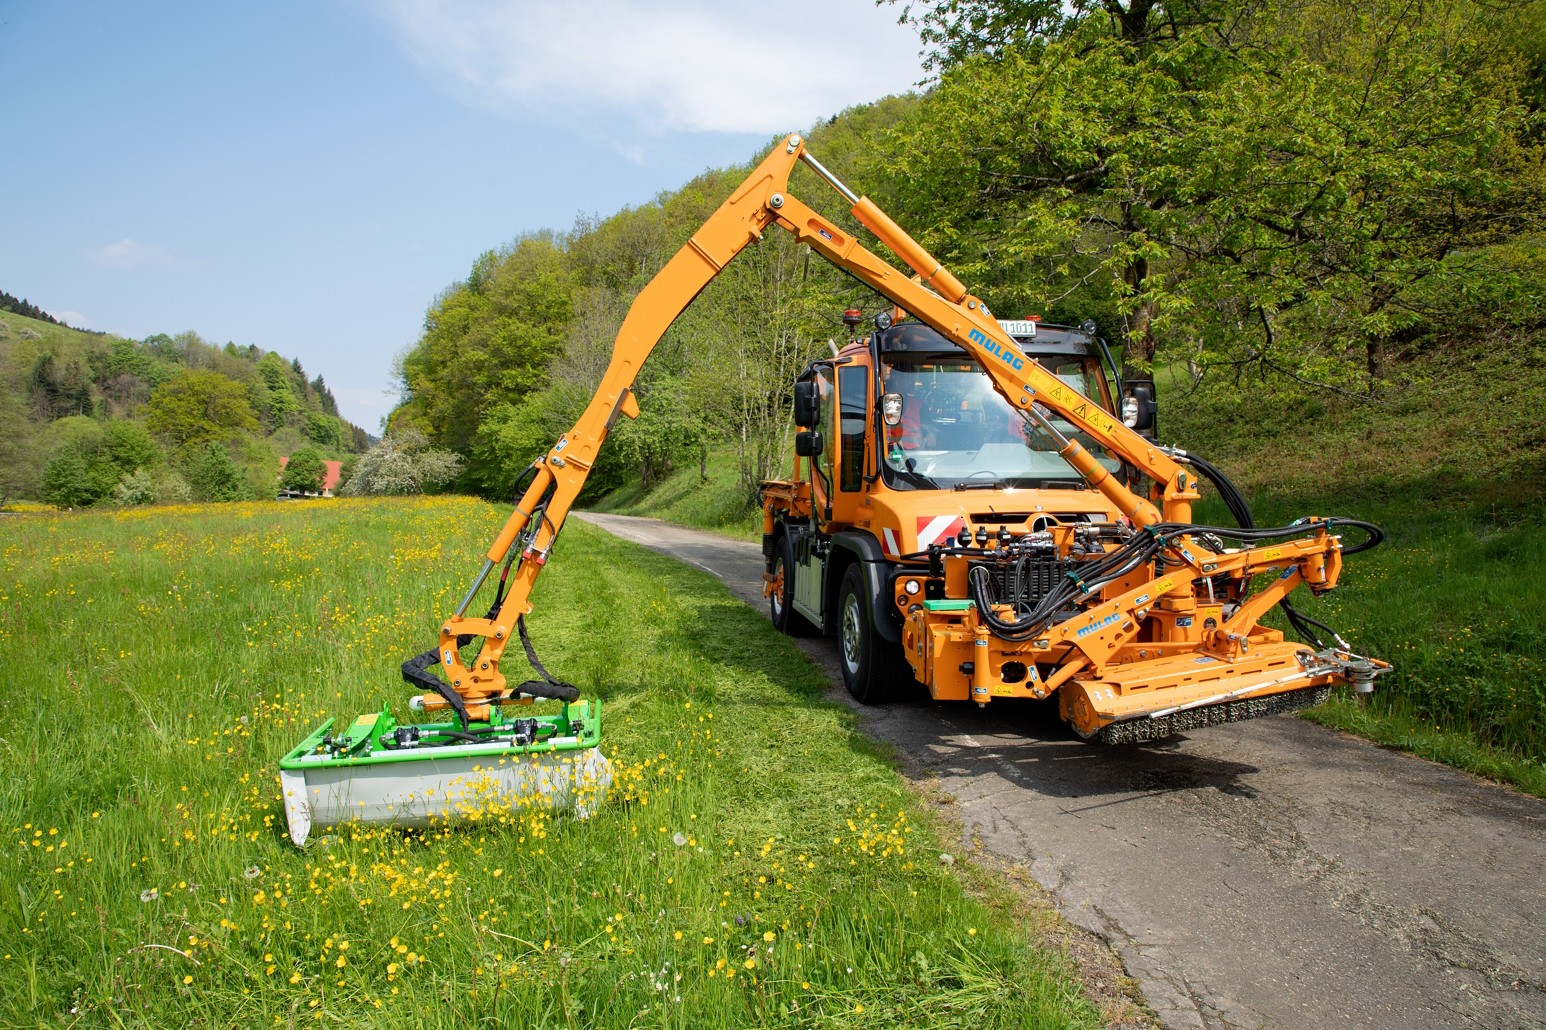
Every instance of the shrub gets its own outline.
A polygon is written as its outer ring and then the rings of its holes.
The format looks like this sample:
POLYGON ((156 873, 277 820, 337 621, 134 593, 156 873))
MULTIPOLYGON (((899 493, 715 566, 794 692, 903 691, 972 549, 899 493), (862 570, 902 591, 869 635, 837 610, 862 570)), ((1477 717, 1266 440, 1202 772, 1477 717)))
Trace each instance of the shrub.
POLYGON ((373 448, 358 459, 352 476, 340 493, 350 496, 401 494, 417 494, 449 483, 461 470, 461 458, 450 451, 430 447, 425 436, 417 430, 403 429, 385 437, 373 448))
POLYGON ((151 473, 142 467, 123 475, 112 491, 113 502, 120 506, 135 506, 154 503, 157 497, 155 480, 151 473))

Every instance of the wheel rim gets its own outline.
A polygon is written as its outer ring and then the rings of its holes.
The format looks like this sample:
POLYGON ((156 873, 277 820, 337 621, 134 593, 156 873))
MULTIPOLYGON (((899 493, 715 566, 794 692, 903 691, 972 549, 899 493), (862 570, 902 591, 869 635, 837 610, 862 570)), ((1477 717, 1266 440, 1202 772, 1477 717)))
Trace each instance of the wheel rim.
POLYGON ((783 612, 783 595, 785 584, 785 570, 782 558, 778 558, 775 564, 773 572, 775 580, 770 594, 772 611, 775 617, 781 617, 783 612))
POLYGON ((851 675, 857 674, 859 666, 862 629, 862 622, 857 595, 850 593, 844 596, 841 618, 841 648, 845 665, 851 675))

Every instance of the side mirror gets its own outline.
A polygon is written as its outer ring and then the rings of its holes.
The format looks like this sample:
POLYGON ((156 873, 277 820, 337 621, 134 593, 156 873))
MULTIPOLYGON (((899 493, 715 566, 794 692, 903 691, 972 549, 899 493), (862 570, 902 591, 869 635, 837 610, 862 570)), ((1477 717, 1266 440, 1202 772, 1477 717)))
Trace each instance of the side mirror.
POLYGON ((817 423, 819 416, 819 397, 816 383, 812 381, 805 381, 794 384, 793 401, 793 416, 797 426, 811 427, 817 423))
POLYGON ((795 451, 797 456, 804 458, 811 458, 819 455, 823 452, 824 443, 822 435, 819 431, 807 430, 796 434, 795 443, 795 451))
POLYGON ((1154 430, 1157 411, 1152 382, 1138 382, 1131 384, 1122 404, 1122 418, 1126 426, 1141 433, 1150 434, 1154 430))

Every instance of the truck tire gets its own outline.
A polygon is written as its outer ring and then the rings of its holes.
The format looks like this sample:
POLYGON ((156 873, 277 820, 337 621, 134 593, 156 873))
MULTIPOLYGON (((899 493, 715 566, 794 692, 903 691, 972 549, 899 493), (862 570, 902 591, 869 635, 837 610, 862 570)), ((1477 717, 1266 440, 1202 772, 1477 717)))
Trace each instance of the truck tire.
POLYGON ((891 701, 901 693, 901 688, 912 681, 911 671, 906 666, 899 649, 878 636, 872 628, 868 593, 860 566, 852 563, 845 572, 838 596, 837 629, 840 664, 845 685, 852 697, 861 704, 876 705, 891 701))
POLYGON ((793 550, 789 537, 785 535, 779 538, 772 571, 776 581, 769 595, 771 621, 776 629, 790 636, 805 636, 814 628, 807 620, 793 609, 791 602, 794 595, 794 583, 795 567, 793 560, 793 550))

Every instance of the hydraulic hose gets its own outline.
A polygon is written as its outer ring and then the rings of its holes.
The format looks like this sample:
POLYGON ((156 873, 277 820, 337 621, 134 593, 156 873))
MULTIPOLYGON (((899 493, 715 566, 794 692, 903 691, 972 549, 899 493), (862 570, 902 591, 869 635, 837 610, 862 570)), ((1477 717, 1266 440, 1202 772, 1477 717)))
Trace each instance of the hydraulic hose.
MULTIPOLYGON (((1195 454, 1177 451, 1173 456, 1197 469, 1218 491, 1227 508, 1243 530, 1253 530, 1255 524, 1245 497, 1221 469, 1195 454)), ((1332 628, 1300 611, 1286 597, 1278 604, 1303 641, 1322 649, 1326 646, 1313 627, 1325 630, 1341 643, 1341 638, 1332 628)), ((1327 524, 1349 525, 1362 530, 1368 535, 1366 539, 1351 547, 1344 547, 1344 557, 1368 551, 1383 542, 1385 535, 1380 526, 1362 520, 1342 518, 1327 519, 1327 524)))

